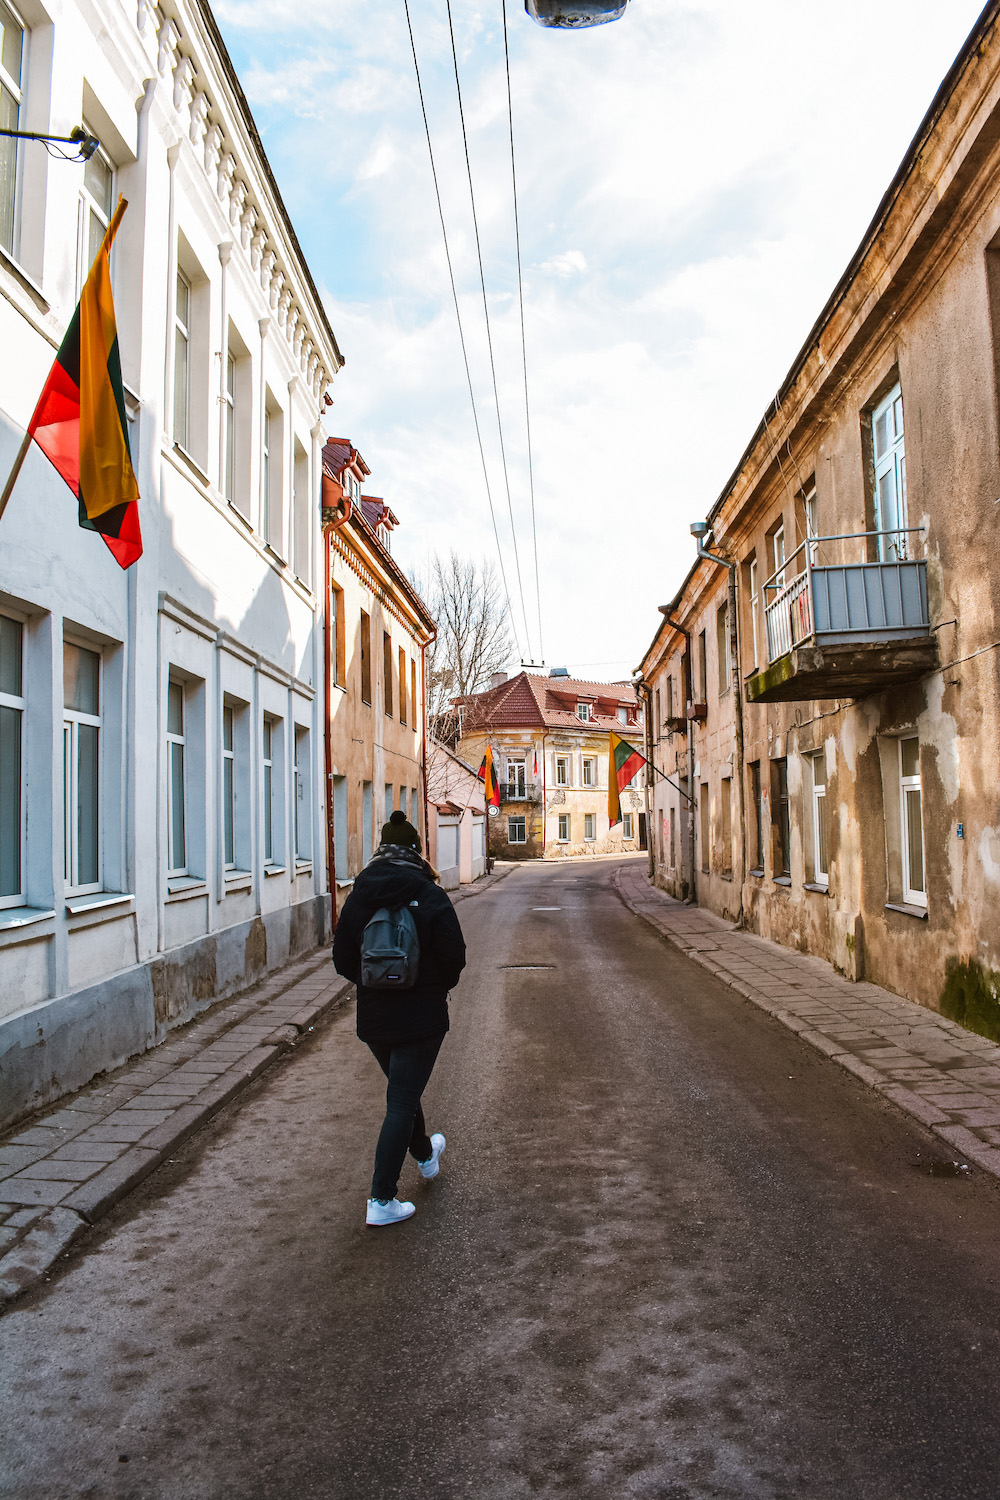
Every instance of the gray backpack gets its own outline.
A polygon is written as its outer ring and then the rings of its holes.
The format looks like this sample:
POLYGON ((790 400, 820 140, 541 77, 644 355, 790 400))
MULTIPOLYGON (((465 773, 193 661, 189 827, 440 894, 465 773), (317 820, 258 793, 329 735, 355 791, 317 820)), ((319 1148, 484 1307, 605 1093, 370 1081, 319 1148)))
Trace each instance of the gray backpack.
MULTIPOLYGON (((414 987, 419 967, 419 940, 413 915, 408 907, 394 908, 381 907, 375 912, 364 928, 361 943, 361 983, 364 988, 383 990, 404 990, 414 987)), ((416 907, 418 901, 412 901, 409 906, 416 907)))

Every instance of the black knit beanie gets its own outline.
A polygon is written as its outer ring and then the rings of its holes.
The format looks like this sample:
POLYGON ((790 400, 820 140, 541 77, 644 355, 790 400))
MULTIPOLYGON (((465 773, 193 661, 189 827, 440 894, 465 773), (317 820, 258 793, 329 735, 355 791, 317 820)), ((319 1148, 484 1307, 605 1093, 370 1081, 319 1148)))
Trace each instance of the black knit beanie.
POLYGON ((419 853, 422 847, 418 831, 407 820, 403 812, 398 809, 391 813, 389 821, 384 824, 381 831, 381 844, 395 844, 412 847, 419 853))

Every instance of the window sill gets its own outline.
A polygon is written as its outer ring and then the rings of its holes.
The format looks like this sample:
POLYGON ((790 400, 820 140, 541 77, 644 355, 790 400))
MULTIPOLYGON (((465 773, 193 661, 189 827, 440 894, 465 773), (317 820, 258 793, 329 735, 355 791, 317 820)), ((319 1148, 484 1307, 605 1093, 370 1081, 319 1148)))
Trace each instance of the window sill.
POLYGON ((806 882, 803 887, 804 890, 811 892, 829 896, 830 892, 828 884, 824 884, 817 882, 806 882))
POLYGON ((787 875, 779 875, 774 877, 774 885, 790 889, 792 883, 791 877, 787 875))
POLYGON ((252 885, 252 871, 233 869, 225 871, 225 894, 242 890, 249 890, 252 885))
POLYGON ((208 488, 210 484, 209 477, 196 460, 182 445, 175 441, 172 445, 172 451, 194 475, 204 487, 208 488))
POLYGON ((0 909, 0 932, 9 931, 25 928, 55 917, 56 913, 54 909, 39 908, 28 906, 15 907, 0 909))
POLYGON ((283 569, 287 568, 287 562, 281 555, 269 542, 264 541, 264 551, 283 569))
POLYGON ((48 314, 51 310, 50 304, 41 288, 6 250, 0 245, 0 265, 19 283, 23 290, 27 291, 35 302, 37 310, 44 314, 48 314))
POLYGON ((754 868, 749 870, 748 873, 749 877, 762 878, 765 876, 766 871, 762 868, 754 868))
POLYGON ((892 911, 924 921, 928 921, 928 913, 927 908, 913 904, 900 902, 886 902, 884 909, 888 911, 892 911))
POLYGON ((286 873, 286 865, 270 864, 265 864, 264 869, 265 878, 270 878, 276 876, 282 875, 286 873))
POLYGON ((171 903, 204 896, 208 894, 207 882, 201 877, 195 877, 184 875, 179 875, 168 879, 167 888, 168 892, 166 900, 171 903))
POLYGON ((337 879, 335 883, 338 891, 352 888, 354 884, 354 878, 349 878, 351 879, 343 880, 337 879))
POLYGON ((228 509, 248 532, 252 533, 253 529, 252 524, 248 516, 243 512, 235 501, 227 499, 226 503, 228 509))
POLYGON ((125 893, 98 892, 90 894, 70 897, 66 899, 66 910, 68 914, 75 916, 123 905, 134 902, 134 893, 125 893))

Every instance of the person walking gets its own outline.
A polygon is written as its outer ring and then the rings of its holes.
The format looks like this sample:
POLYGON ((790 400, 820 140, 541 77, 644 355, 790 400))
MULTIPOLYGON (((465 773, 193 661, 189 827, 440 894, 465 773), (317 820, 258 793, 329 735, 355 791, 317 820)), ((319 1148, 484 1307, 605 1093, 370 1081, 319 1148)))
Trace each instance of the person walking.
POLYGON ((365 1222, 372 1227, 400 1222, 415 1214, 415 1203, 396 1198, 398 1179, 408 1149, 425 1180, 436 1178, 447 1139, 441 1132, 428 1136, 420 1100, 449 1027, 448 992, 456 986, 465 964, 465 942, 450 897, 438 886, 436 874, 422 857, 419 833, 397 809, 382 829, 380 846, 357 878, 339 916, 332 949, 336 971, 357 985, 357 1034, 373 1053, 387 1079, 386 1113, 376 1147, 374 1171, 365 1222), (406 989, 374 989, 362 985, 361 950, 365 924, 381 908, 406 908, 414 919, 419 943, 419 966, 414 986, 406 989))

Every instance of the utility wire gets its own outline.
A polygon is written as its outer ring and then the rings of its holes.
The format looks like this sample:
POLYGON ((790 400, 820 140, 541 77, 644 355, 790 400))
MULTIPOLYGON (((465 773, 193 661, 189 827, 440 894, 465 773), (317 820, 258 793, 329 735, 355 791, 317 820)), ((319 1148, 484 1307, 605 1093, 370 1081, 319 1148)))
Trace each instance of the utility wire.
POLYGON ((429 126, 418 62, 408 0, 404 0, 404 4, 431 168, 460 340, 485 485, 497 548, 499 564, 507 608, 518 656, 520 652, 517 629, 512 610, 485 457, 458 298, 429 126))
POLYGON ((527 449, 535 578, 539 648, 539 661, 544 662, 542 631, 537 533, 527 368, 523 284, 517 194, 508 31, 506 0, 502 3, 510 143, 512 187, 517 267, 524 384, 527 449))
POLYGON ((452 16, 451 0, 446 1, 458 104, 465 155, 486 328, 495 404, 500 448, 511 528, 516 573, 527 644, 530 651, 530 639, 518 551, 508 468, 505 450, 496 371, 486 291, 481 246, 462 97, 452 16))

